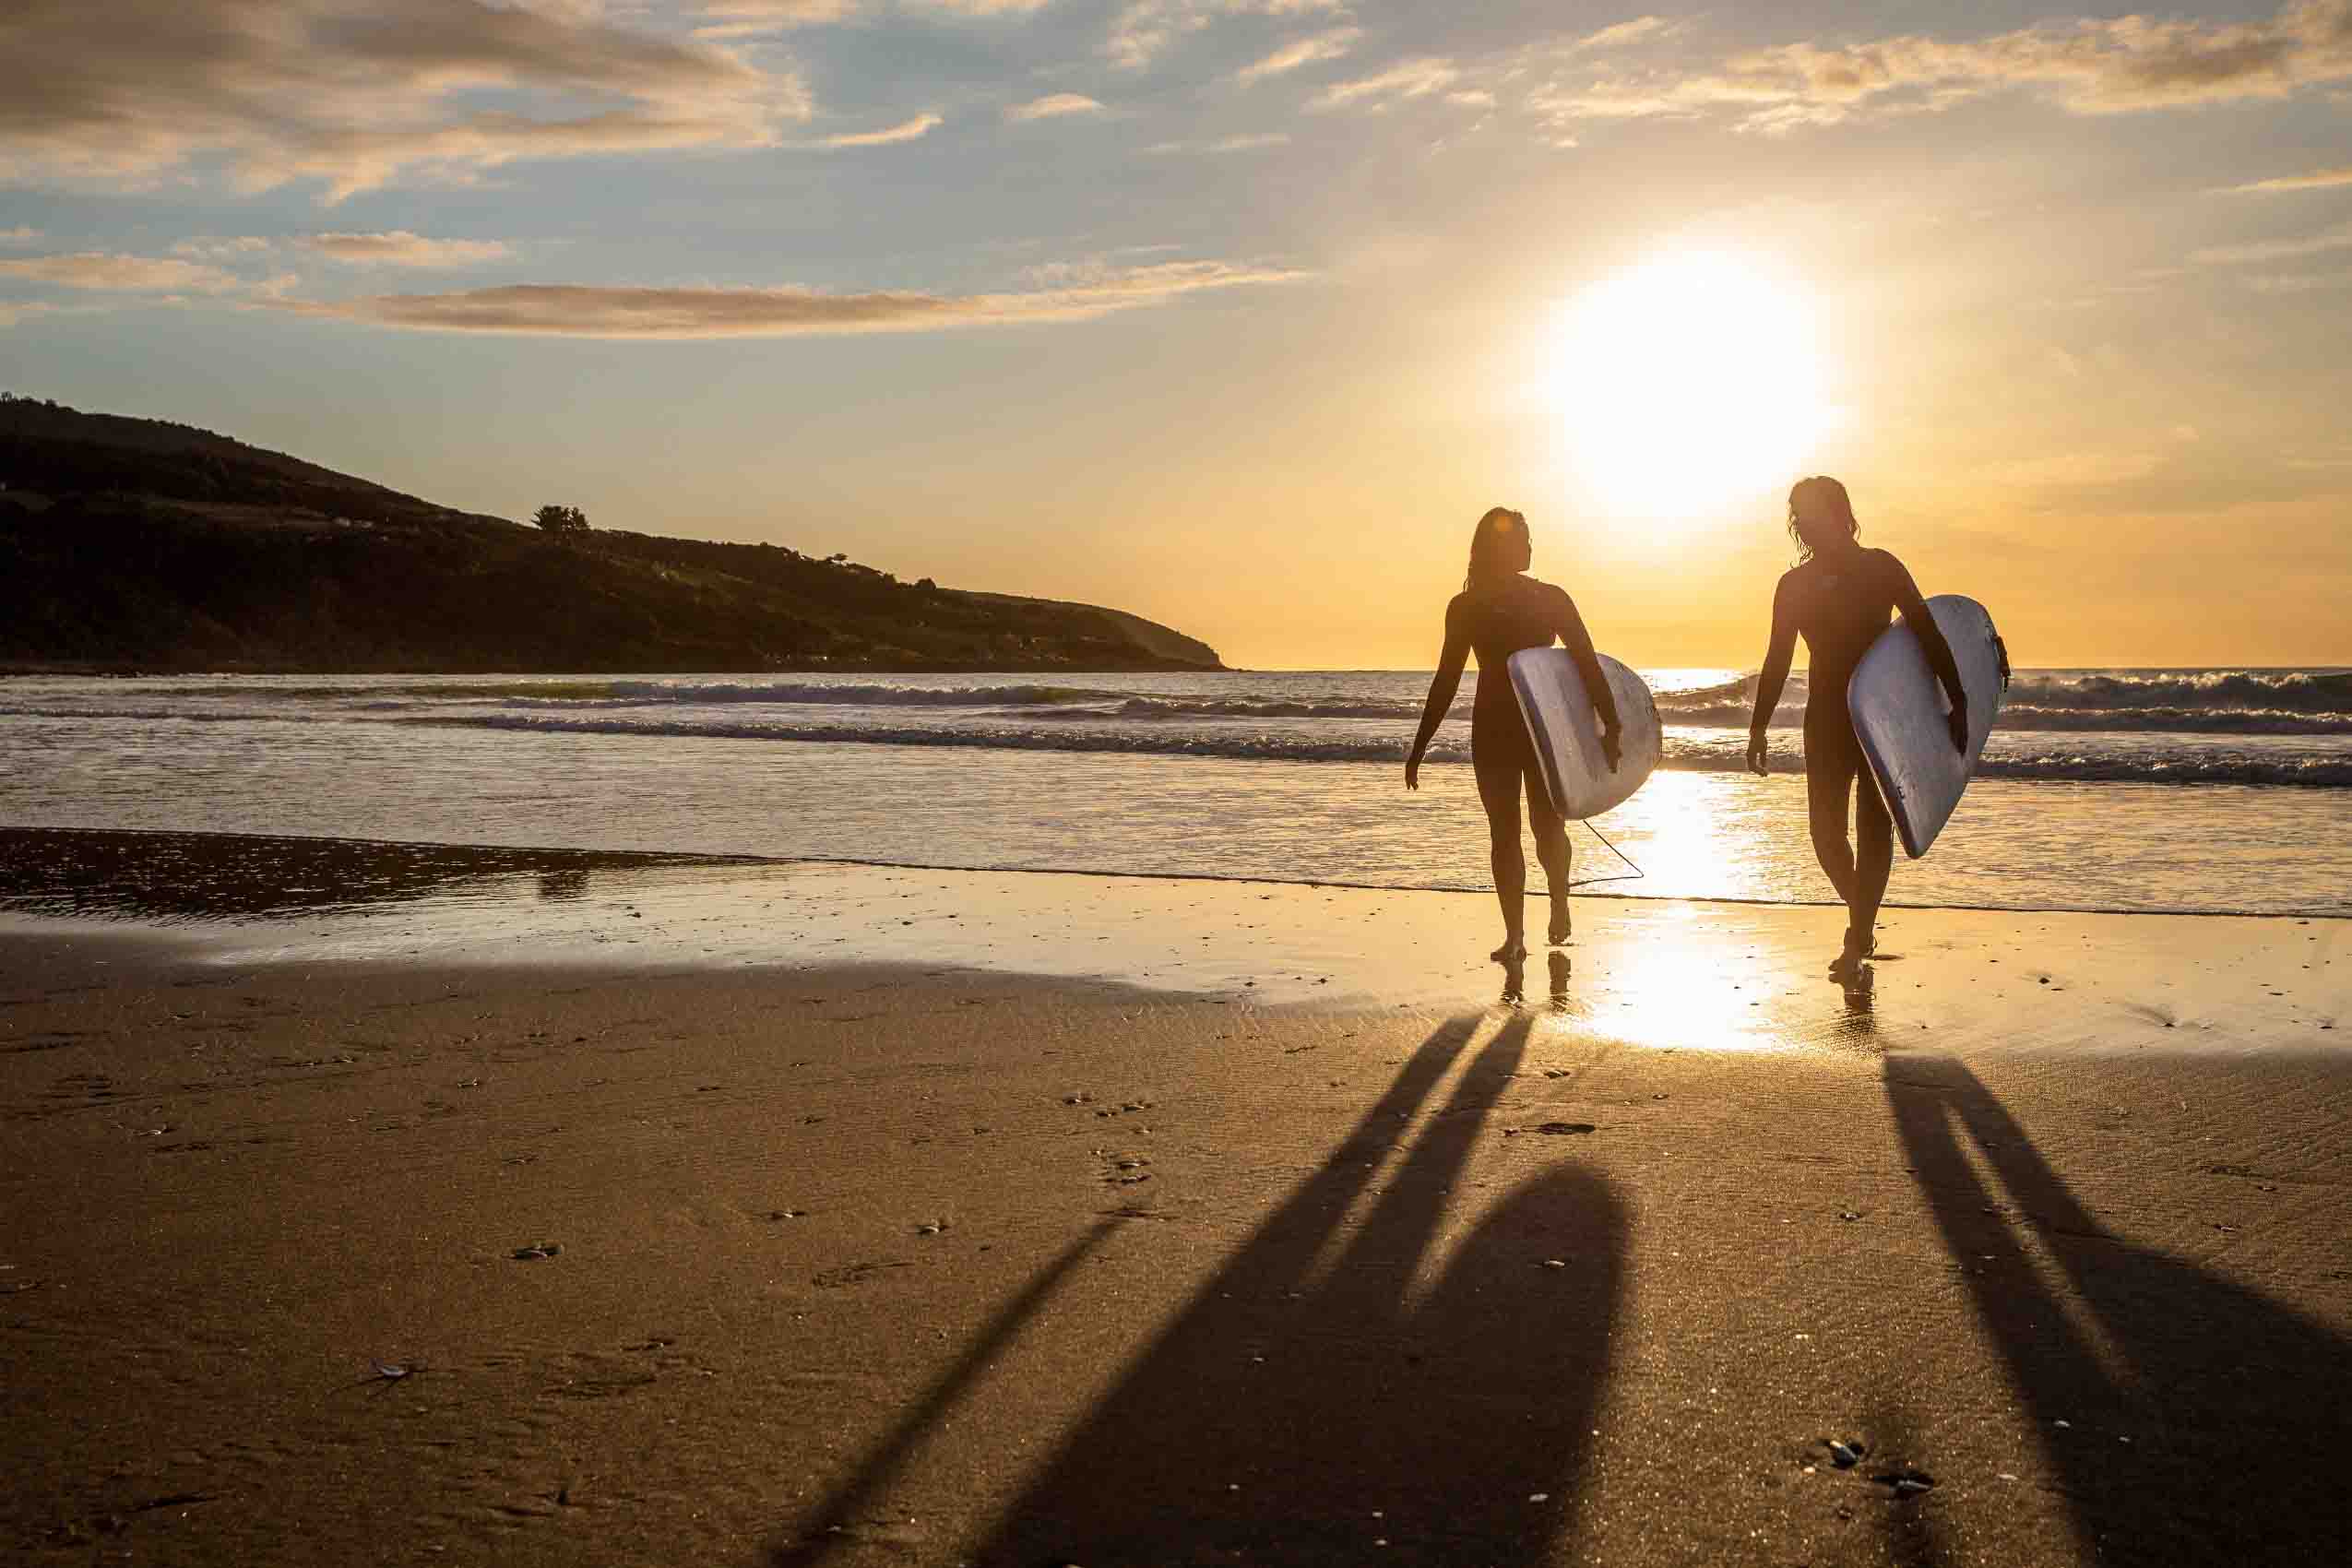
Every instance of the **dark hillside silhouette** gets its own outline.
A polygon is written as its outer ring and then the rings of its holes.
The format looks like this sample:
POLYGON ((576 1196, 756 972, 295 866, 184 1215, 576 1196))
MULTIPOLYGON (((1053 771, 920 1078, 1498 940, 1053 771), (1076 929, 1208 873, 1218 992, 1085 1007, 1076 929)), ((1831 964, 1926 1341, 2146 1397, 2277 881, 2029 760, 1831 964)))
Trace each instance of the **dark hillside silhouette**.
POLYGON ((603 529, 559 533, 446 507, 189 426, 85 412, 12 397, 0 410, 0 667, 153 670, 546 671, 1121 670, 1221 668, 1214 649, 1159 624, 1099 607, 913 585, 857 563, 777 547, 679 540, 603 529))

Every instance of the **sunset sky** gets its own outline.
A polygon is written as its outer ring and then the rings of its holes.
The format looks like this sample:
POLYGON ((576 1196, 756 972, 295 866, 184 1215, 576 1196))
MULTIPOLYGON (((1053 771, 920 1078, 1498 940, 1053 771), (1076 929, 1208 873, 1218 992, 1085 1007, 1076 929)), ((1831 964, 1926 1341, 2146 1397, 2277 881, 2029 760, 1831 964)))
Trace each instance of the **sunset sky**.
POLYGON ((947 584, 1113 603, 1206 638, 1236 665, 1426 668, 1478 513, 1497 503, 1528 513, 1542 575, 1574 592, 1602 649, 1640 664, 1755 664, 1785 541, 1778 493, 1811 470, 1847 480, 1870 540, 1902 553, 1925 588, 1984 600, 2024 665, 2352 661, 2352 0, 2164 9, 1775 1, 1685 12, 1549 4, 1381 5, 1365 0, 18 0, 0 12, 0 386, 91 409, 191 422, 457 506, 520 517, 548 500, 580 505, 599 527, 793 545, 947 584))

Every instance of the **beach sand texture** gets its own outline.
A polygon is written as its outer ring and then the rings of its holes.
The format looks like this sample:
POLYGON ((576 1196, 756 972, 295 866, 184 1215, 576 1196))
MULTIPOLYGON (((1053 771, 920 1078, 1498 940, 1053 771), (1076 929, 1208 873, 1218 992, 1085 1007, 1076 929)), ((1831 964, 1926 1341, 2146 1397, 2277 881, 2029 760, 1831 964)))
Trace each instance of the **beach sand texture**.
POLYGON ((2340 1560, 2352 1515, 2337 1469, 2352 1417, 2352 1181, 2345 921, 1898 911, 1868 994, 1822 980, 1834 910, 1580 901, 1578 943, 1557 968, 1537 955, 1517 1005, 1494 1003, 1499 971, 1456 956, 1492 917, 1484 897, 838 868, 643 867, 577 897, 469 905, 464 947, 371 945, 366 924, 158 930, 12 917, 0 936, 1 1549, 22 1562, 882 1564, 2321 1562, 2340 1560))

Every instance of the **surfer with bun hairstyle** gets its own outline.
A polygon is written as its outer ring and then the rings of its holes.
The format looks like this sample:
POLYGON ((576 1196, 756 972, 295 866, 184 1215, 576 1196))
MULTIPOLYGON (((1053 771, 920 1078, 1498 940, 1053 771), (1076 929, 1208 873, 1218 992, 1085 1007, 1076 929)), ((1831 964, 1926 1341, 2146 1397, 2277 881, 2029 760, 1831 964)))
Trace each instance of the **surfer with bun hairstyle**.
POLYGON ((1948 731, 1960 752, 1968 751, 1968 703, 1951 648, 1905 565, 1888 551, 1862 548, 1848 493, 1836 479, 1815 475, 1795 483, 1788 495, 1788 531, 1800 549, 1799 563, 1781 577, 1775 594, 1769 647, 1757 683, 1746 760, 1753 773, 1767 774, 1767 727, 1783 692, 1797 640, 1801 635, 1809 653, 1803 737, 1812 838, 1818 861, 1848 909, 1848 925, 1837 968, 1852 968, 1874 951, 1874 928, 1892 865, 1892 818, 1864 758, 1847 707, 1847 683, 1857 664, 1899 610, 1952 703, 1948 731), (1853 802, 1854 845, 1847 843, 1848 798, 1853 802))
POLYGON ((1610 690, 1577 608, 1566 591, 1526 576, 1532 558, 1531 538, 1523 514, 1497 506, 1481 517, 1474 533, 1464 588, 1447 605, 1442 655, 1406 766, 1406 788, 1417 790, 1420 767, 1430 742, 1454 702, 1467 658, 1475 651, 1479 671, 1473 704, 1470 746, 1477 788, 1489 822, 1493 880, 1505 927, 1505 940, 1490 956, 1505 964, 1525 955, 1526 865, 1521 844, 1520 796, 1524 781, 1528 813, 1551 904, 1548 939, 1556 946, 1569 940, 1569 850, 1564 825, 1545 790, 1533 746, 1504 663, 1512 653, 1564 641, 1601 720, 1603 752, 1612 770, 1620 762, 1621 722, 1610 690))

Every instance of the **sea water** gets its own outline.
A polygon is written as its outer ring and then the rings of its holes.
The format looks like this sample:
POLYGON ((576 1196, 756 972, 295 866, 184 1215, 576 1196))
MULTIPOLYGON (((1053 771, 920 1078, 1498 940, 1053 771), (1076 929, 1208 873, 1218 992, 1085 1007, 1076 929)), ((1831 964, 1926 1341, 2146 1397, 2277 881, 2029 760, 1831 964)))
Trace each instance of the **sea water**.
MULTIPOLYGON (((737 853, 978 868, 1060 870, 1465 889, 1488 887, 1484 829, 1467 767, 1468 682, 1414 795, 1402 790, 1400 765, 1428 686, 1427 672, 1229 672, 1158 674, 23 678, 0 683, 0 824, 304 834, 434 842, 737 853)), ((1966 799, 1927 860, 1897 864, 1889 901, 1915 905, 2313 914, 2352 912, 2352 672, 2333 670, 2021 671, 1966 799)), ((1775 718, 1772 778, 1742 772, 1752 676, 1716 669, 1648 669, 1667 735, 1662 767, 1633 800, 1576 835, 1574 877, 1592 893, 1805 902, 1831 897, 1809 848, 1800 777, 1801 675, 1775 718)))

